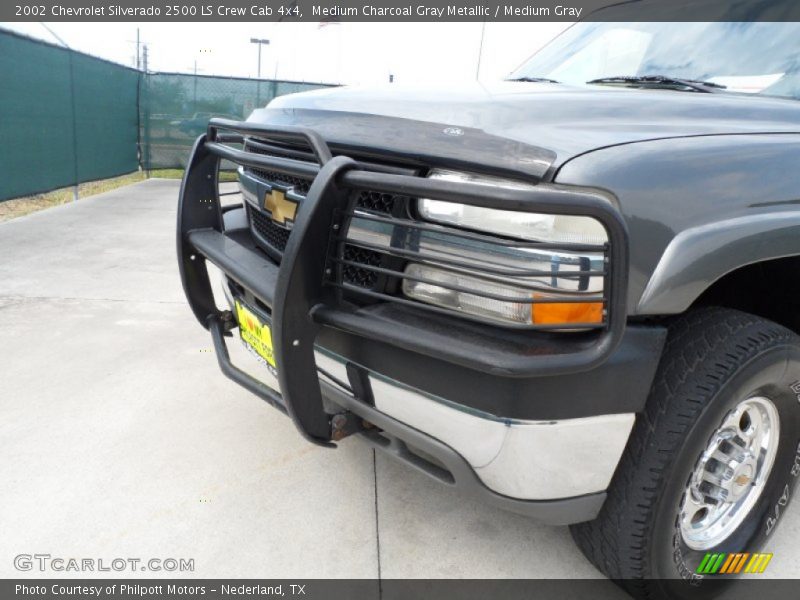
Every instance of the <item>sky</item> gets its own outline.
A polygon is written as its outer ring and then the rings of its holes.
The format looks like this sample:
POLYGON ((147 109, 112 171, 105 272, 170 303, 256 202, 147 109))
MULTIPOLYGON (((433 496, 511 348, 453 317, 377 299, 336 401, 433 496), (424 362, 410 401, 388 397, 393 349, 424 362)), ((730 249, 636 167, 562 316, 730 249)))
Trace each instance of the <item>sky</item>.
MULTIPOLYGON (((501 79, 566 27, 570 23, 486 23, 478 75, 478 60, 483 23, 439 23, 342 23, 321 27, 316 23, 144 23, 138 24, 140 41, 148 47, 148 68, 153 71, 190 73, 197 69, 197 74, 257 77, 258 46, 250 42, 251 38, 269 39, 271 44, 262 46, 261 77, 292 80, 363 85, 387 82, 391 73, 397 83, 443 83, 478 79, 485 81, 501 79)), ((127 65, 135 65, 137 28, 136 23, 0 23, 0 27, 56 43, 60 39, 74 49, 127 65)))

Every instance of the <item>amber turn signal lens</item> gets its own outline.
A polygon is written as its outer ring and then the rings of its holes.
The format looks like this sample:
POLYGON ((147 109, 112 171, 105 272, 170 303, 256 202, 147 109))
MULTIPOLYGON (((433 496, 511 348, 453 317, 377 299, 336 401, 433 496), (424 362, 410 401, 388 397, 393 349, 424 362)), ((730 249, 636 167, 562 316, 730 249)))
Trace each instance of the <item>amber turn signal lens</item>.
MULTIPOLYGON (((531 305, 532 323, 536 325, 557 325, 588 324, 599 324, 603 322, 603 302, 577 302, 563 303, 557 302, 555 303, 535 303, 531 305)), ((536 299, 549 297, 541 294, 534 294, 536 299)))

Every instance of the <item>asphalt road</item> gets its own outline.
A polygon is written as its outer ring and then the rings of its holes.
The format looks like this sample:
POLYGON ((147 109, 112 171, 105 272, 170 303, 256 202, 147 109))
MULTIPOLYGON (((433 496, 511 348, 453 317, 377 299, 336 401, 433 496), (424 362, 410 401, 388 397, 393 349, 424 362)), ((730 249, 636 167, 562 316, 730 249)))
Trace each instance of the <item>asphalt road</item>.
MULTIPOLYGON (((194 558, 194 577, 307 578, 346 577, 595 578, 600 576, 573 545, 567 528, 546 526, 471 501, 351 439, 332 452, 304 442, 289 420, 221 375, 206 333, 195 321, 183 298, 175 259, 174 224, 178 181, 151 180, 0 224, 0 550, 0 577, 20 577, 13 560, 17 554, 48 553, 55 557, 194 558)), ((766 550, 776 554, 766 574, 776 577, 800 577, 800 503, 795 502, 766 550)), ((259 368, 243 350, 235 352, 233 360, 259 368)), ((50 573, 46 576, 92 576, 88 573, 50 573)))

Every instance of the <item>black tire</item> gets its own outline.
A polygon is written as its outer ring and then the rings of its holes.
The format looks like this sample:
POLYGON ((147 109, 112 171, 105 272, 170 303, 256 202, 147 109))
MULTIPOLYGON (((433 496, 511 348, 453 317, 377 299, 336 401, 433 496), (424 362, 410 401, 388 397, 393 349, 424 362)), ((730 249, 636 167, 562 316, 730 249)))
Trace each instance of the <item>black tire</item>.
POLYGON ((741 312, 718 308, 704 308, 682 315, 670 325, 665 349, 643 414, 639 415, 628 445, 610 487, 608 498, 596 521, 571 526, 573 537, 580 549, 597 568, 637 598, 707 598, 717 595, 732 577, 715 575, 699 576, 695 573, 706 552, 757 552, 773 533, 794 493, 800 469, 800 338, 787 329, 767 320, 741 312), (777 408, 780 424, 778 448, 771 473, 759 498, 745 520, 729 537, 713 548, 697 552, 685 544, 677 519, 683 494, 700 455, 725 416, 739 402, 758 393, 769 398, 777 408))

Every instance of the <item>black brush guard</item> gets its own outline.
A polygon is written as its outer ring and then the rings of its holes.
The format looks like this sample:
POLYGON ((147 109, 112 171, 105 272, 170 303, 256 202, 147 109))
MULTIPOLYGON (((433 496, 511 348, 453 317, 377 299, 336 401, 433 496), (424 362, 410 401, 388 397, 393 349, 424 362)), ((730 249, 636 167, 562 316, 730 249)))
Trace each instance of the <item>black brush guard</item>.
POLYGON ((290 416, 302 434, 315 443, 332 446, 332 415, 324 410, 313 346, 321 327, 330 327, 461 365, 496 376, 515 377, 576 373, 594 368, 607 359, 619 343, 625 330, 628 247, 626 225, 610 197, 598 191, 541 184, 530 190, 492 189, 469 183, 444 182, 419 177, 367 171, 351 158, 333 155, 324 140, 313 130, 212 119, 207 134, 197 139, 182 182, 178 211, 177 248, 183 287, 195 316, 212 334, 218 360, 224 374, 290 416), (373 190, 505 210, 588 216, 602 222, 608 234, 604 292, 606 319, 602 328, 592 334, 591 343, 573 341, 572 334, 549 335, 540 352, 538 332, 529 332, 531 353, 509 352, 508 346, 469 336, 443 344, 440 332, 419 326, 418 319, 403 321, 378 318, 343 301, 341 285, 331 280, 330 273, 341 260, 345 231, 354 212, 353 190, 373 190), (222 159, 244 166, 266 169, 298 177, 314 178, 307 195, 299 208, 280 266, 243 238, 243 230, 225 232, 218 185, 219 166, 222 159), (236 326, 231 312, 217 310, 206 266, 207 259, 270 308, 274 352, 281 393, 275 391, 234 366, 228 356, 224 335, 236 326), (318 163, 249 153, 225 144, 244 142, 244 136, 266 137, 273 141, 304 144, 311 148, 318 163))

